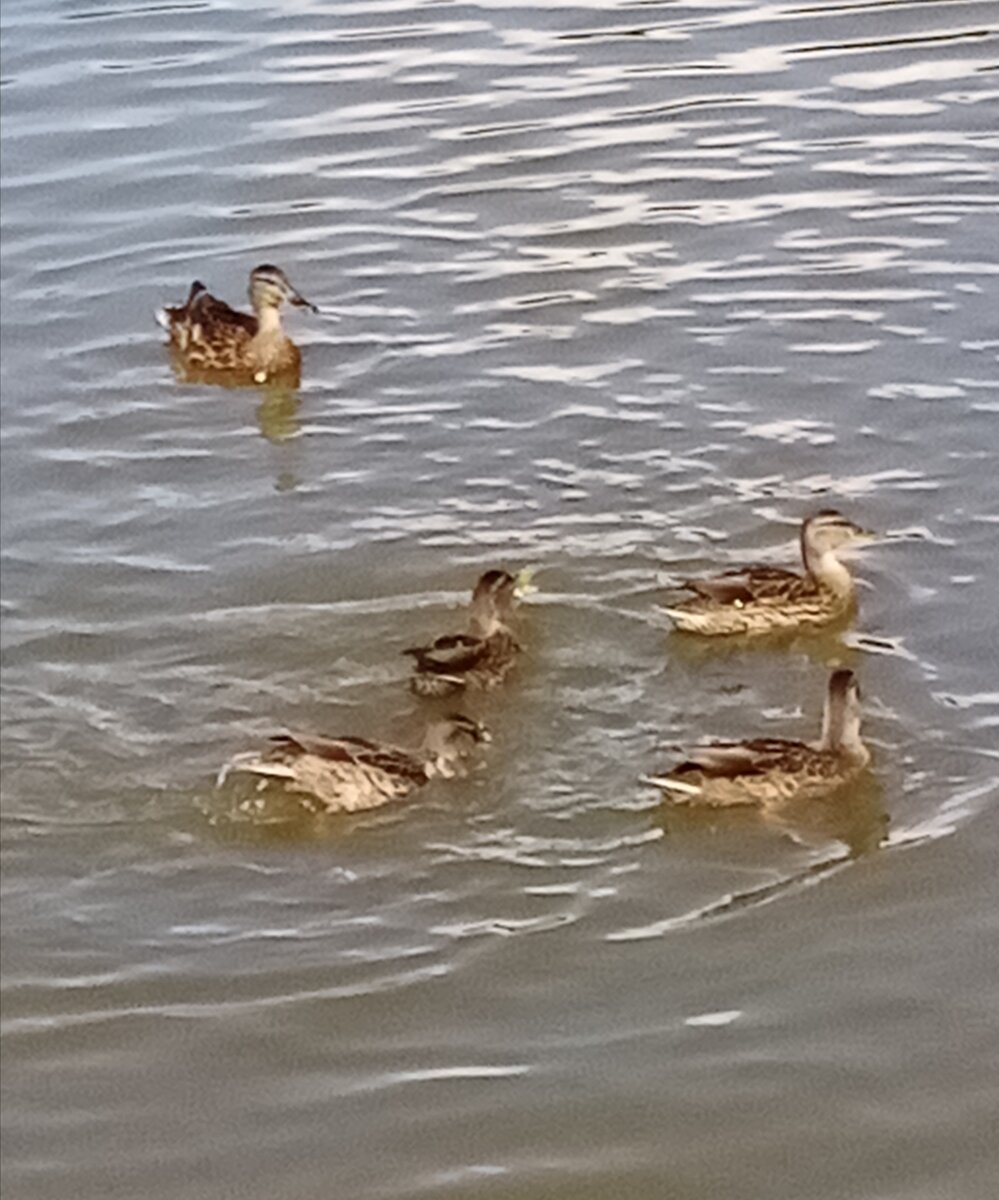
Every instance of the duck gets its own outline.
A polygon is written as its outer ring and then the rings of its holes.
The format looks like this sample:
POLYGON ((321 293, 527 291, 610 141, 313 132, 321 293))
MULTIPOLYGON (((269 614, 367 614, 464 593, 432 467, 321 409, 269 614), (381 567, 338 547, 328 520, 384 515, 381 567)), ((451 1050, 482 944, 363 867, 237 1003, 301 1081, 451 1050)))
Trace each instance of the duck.
POLYGON ((763 565, 736 568, 711 578, 682 581, 682 586, 695 594, 693 600, 662 609, 679 630, 704 636, 750 635, 817 628, 850 614, 855 605, 855 583, 849 569, 839 560, 838 553, 850 544, 870 540, 875 536, 833 509, 824 509, 803 520, 799 536, 804 573, 763 565))
POLYGON ((298 378, 301 359, 299 348, 286 336, 281 323, 280 308, 284 302, 318 313, 317 308, 293 287, 281 269, 268 263, 254 267, 249 278, 249 295, 253 315, 234 309, 210 293, 201 281, 193 282, 184 305, 163 308, 156 314, 158 322, 169 332, 171 350, 187 373, 249 373, 255 383, 263 383, 273 378, 298 378))
POLYGON ((820 739, 811 743, 775 738, 760 738, 739 742, 716 742, 692 749, 688 758, 665 774, 643 777, 643 781, 662 790, 673 803, 719 808, 750 805, 765 808, 780 805, 792 800, 814 798, 831 792, 857 778, 870 762, 870 753, 861 737, 861 692, 854 672, 837 668, 828 681, 820 739))
POLYGON ((516 576, 504 570, 492 569, 481 575, 473 590, 466 629, 462 632, 442 635, 427 645, 407 648, 402 652, 415 660, 409 688, 416 695, 427 697, 445 696, 464 690, 490 690, 501 684, 513 667, 522 649, 509 627, 515 603, 530 589, 525 571, 516 576))
POLYGON ((272 737, 268 749, 237 754, 220 771, 216 783, 220 788, 231 772, 246 772, 268 779, 284 780, 289 791, 309 797, 310 805, 328 813, 351 813, 373 809, 404 799, 436 777, 451 779, 466 772, 465 762, 476 747, 492 741, 490 731, 478 721, 456 713, 429 724, 421 744, 413 750, 354 736, 330 737, 286 732, 272 737))

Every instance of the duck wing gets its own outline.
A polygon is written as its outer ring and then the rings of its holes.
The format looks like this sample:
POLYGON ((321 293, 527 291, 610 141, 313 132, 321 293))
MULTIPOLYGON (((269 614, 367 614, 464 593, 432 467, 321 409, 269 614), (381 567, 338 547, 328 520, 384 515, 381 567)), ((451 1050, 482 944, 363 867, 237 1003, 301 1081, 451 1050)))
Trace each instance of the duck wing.
POLYGON ((186 300, 182 305, 172 306, 165 306, 157 312, 157 319, 161 325, 168 329, 176 323, 187 321, 193 305, 200 294, 206 291, 205 285, 197 280, 192 283, 186 300))
POLYGON ((413 754, 400 748, 358 737, 331 738, 317 735, 288 734, 274 736, 271 741, 277 753, 306 754, 331 762, 348 763, 369 770, 375 770, 421 782, 427 781, 424 763, 413 754))
POLYGON ((798 594, 808 587, 808 581, 795 572, 770 566, 756 565, 745 568, 737 568, 706 579, 686 579, 682 581, 683 586, 703 599, 722 605, 742 605, 777 599, 785 599, 798 594))
POLYGON ((200 325, 203 340, 210 342, 219 330, 225 330, 230 334, 235 329, 241 330, 250 337, 256 335, 258 324, 256 317, 235 309, 212 295, 201 285, 196 282, 193 286, 186 305, 186 319, 192 324, 200 325))
POLYGON ((482 663, 490 652, 489 641, 469 634, 454 634, 441 636, 427 646, 405 649, 403 653, 415 657, 418 670, 437 674, 460 675, 474 669, 482 663))
POLYGON ((762 774, 779 765, 785 767, 800 760, 803 752, 807 754, 811 753, 810 748, 799 742, 769 738, 760 738, 749 741, 736 743, 714 743, 693 749, 688 759, 675 768, 670 774, 681 775, 695 772, 708 777, 725 778, 762 774))

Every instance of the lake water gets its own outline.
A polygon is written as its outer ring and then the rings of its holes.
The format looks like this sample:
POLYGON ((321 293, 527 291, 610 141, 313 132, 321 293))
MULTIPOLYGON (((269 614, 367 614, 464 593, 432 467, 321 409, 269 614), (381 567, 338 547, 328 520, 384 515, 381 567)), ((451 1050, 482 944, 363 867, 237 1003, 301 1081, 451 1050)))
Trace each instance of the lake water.
POLYGON ((994 2, 446 2, 6 0, 3 69, 3 1097, 5 1198, 587 1200, 985 1200, 999 1179, 999 1020, 996 1016, 999 504, 999 40, 994 2), (275 796, 213 786, 219 763, 282 726, 416 738, 426 710, 406 692, 403 647, 449 627, 480 569, 538 566, 520 629, 529 651, 509 687, 472 704, 496 735, 486 769, 399 807, 349 819, 312 816, 275 796), (875 770, 849 797, 774 821, 671 813, 638 780, 692 740, 815 731, 829 665, 860 673, 875 770), (655 607, 670 580, 752 559, 793 563, 797 521, 830 505, 886 535, 856 559, 862 607, 854 630, 779 646, 705 646, 670 634, 655 607), (305 359, 297 393, 189 385, 174 378, 151 313, 197 278, 240 303, 251 266, 273 260, 323 312, 288 317, 305 359))

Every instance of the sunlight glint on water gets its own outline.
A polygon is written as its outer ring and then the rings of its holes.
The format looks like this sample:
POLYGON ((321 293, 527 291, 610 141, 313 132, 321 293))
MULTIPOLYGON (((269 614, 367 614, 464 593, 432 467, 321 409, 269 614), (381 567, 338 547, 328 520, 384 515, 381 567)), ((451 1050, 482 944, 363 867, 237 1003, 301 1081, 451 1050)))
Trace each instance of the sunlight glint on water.
POLYGON ((21 1198, 524 1197, 983 1198, 994 1192, 994 984, 984 954, 995 854, 997 350, 996 32, 994 6, 981 2, 504 4, 60 4, 7 0, 3 75, 3 1094, 5 1190, 21 1198), (540 568, 520 629, 529 650, 512 686, 474 705, 496 734, 486 770, 398 808, 337 820, 211 782, 224 759, 284 725, 414 740, 424 722, 399 651, 453 623, 476 572, 491 564, 540 568), (814 736, 827 668, 844 663, 862 677, 875 774, 845 802, 778 823, 667 812, 638 780, 692 740, 768 733, 814 736), (792 564, 801 515, 833 504, 885 536, 854 561, 863 588, 857 629, 776 648, 716 647, 669 637, 656 605, 674 580, 755 559, 792 564), (322 311, 288 318, 305 360, 298 392, 216 389, 175 380, 151 314, 200 279, 235 304, 255 263, 278 262, 322 311))

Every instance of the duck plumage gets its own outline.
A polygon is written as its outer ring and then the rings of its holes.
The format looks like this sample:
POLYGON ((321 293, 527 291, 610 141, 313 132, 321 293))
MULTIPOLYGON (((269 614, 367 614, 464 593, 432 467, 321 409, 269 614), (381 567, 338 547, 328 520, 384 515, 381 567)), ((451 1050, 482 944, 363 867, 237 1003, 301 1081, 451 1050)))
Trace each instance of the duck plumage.
POLYGON ((411 750, 354 736, 334 737, 285 733, 272 737, 267 750, 236 755, 223 768, 219 776, 220 785, 233 770, 285 781, 289 790, 309 797, 327 812, 353 812, 371 809, 402 799, 437 776, 448 778, 463 772, 463 763, 475 746, 492 740, 488 730, 480 723, 457 713, 430 725, 421 746, 411 750))
POLYGON ((710 636, 753 634, 820 627, 848 614, 855 603, 855 585, 849 570, 838 560, 837 551, 853 542, 869 539, 871 535, 834 510, 824 510, 803 521, 800 534, 803 573, 765 565, 755 565, 726 571, 712 578, 681 580, 681 586, 694 593, 694 599, 663 609, 679 630, 710 636))
POLYGON ((444 696, 462 690, 490 690, 501 684, 514 665, 522 648, 508 627, 518 589, 518 579, 505 571, 491 570, 481 575, 473 592, 466 631, 442 635, 427 645, 408 648, 403 652, 415 659, 414 673, 410 681, 411 690, 422 696, 444 696))
POLYGON ((833 672, 828 684, 821 737, 814 744, 778 738, 758 738, 740 742, 717 742, 693 749, 687 758, 664 775, 646 777, 646 781, 662 789, 673 802, 713 807, 748 805, 764 806, 831 791, 855 778, 868 764, 870 755, 860 736, 860 692, 854 673, 846 669, 833 672))
POLYGON ((171 349, 186 373, 248 374, 258 384, 273 378, 292 378, 296 383, 300 372, 301 355, 298 348, 284 332, 279 311, 284 301, 316 311, 315 307, 293 288, 283 271, 267 263, 255 268, 250 276, 249 291, 253 314, 239 311, 211 294, 202 282, 194 281, 184 305, 163 308, 156 316, 169 333, 171 349))

